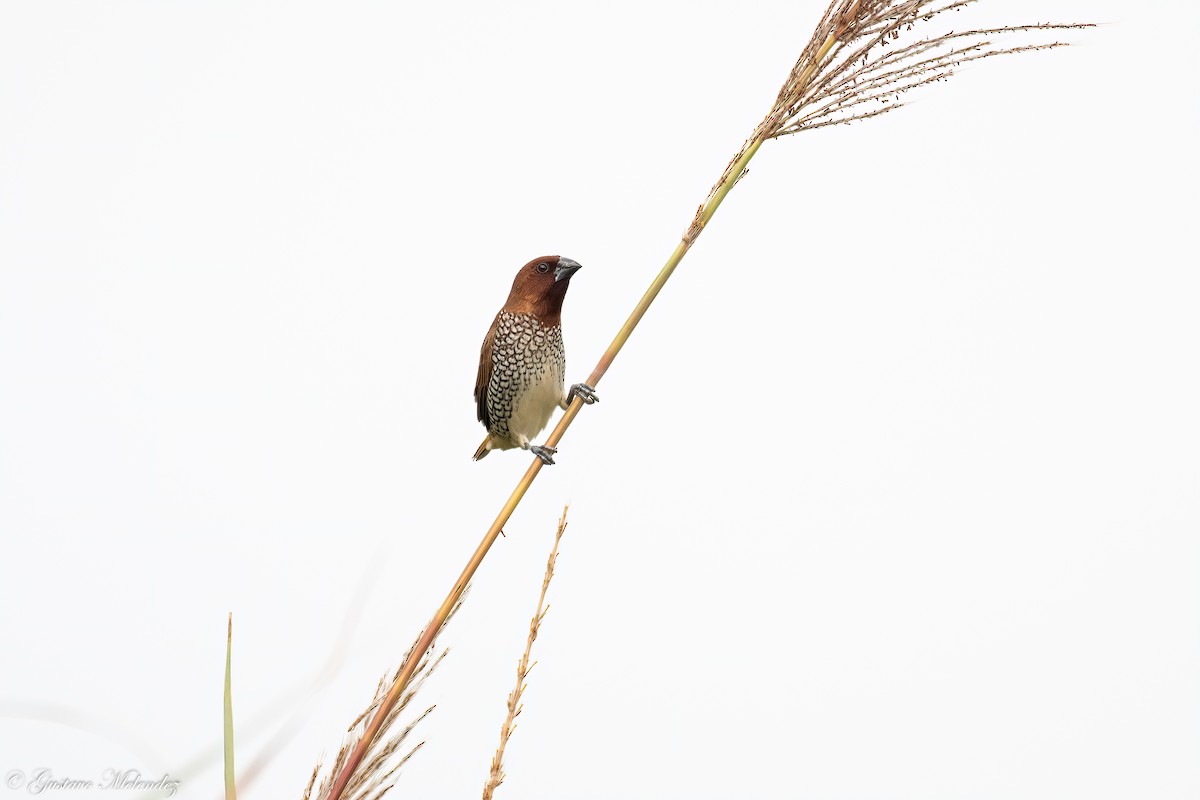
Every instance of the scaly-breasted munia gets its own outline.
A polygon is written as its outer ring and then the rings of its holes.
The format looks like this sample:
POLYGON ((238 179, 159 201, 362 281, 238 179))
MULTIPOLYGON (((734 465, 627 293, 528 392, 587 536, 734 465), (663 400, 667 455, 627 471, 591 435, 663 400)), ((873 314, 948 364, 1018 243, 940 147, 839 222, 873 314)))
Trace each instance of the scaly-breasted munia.
POLYGON ((566 409, 574 395, 589 404, 598 401, 593 389, 585 384, 575 384, 565 393, 565 356, 561 327, 561 309, 571 276, 582 267, 579 263, 565 257, 544 256, 528 262, 517 274, 507 301, 496 317, 483 342, 474 394, 478 417, 489 433, 474 455, 477 461, 492 451, 519 447, 531 451, 546 464, 553 464, 554 448, 532 444, 530 440, 544 429, 556 407, 566 409))

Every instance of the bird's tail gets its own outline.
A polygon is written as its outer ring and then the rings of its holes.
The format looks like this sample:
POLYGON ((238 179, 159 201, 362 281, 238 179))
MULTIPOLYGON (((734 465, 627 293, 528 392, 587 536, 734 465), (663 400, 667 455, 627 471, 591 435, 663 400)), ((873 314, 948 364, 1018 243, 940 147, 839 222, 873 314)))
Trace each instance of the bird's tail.
POLYGON ((473 456, 473 460, 478 461, 485 457, 491 450, 490 444, 491 442, 490 435, 487 435, 473 456))

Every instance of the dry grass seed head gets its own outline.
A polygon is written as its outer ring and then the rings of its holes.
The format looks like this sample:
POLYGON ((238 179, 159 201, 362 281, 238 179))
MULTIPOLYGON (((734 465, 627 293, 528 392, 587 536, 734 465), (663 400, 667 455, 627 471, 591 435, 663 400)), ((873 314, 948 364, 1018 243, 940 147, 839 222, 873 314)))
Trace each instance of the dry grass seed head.
MULTIPOLYGON (((425 742, 418 742, 392 765, 388 766, 416 726, 434 710, 435 706, 430 706, 394 735, 386 735, 409 706, 425 682, 446 656, 448 649, 435 656, 431 647, 420 655, 420 661, 408 689, 397 703, 390 708, 378 735, 372 742, 341 795, 349 800, 374 800, 383 796, 392 784, 386 784, 425 742)), ((303 800, 312 800, 312 792, 319 774, 324 773, 315 797, 319 800, 328 798, 336 777, 341 773, 349 757, 364 735, 369 721, 379 707, 407 661, 418 656, 415 641, 401 665, 394 673, 384 675, 379 681, 372 701, 348 728, 348 734, 328 770, 318 763, 303 796, 303 800)), ((462 597, 448 616, 447 624, 461 606, 462 597)), ((439 632, 445 628, 445 622, 439 632)))
POLYGON ((1067 46, 1063 41, 1039 39, 1018 41, 1015 37, 1086 28, 1093 25, 1040 23, 958 31, 942 28, 902 45, 903 40, 936 20, 974 4, 979 0, 836 0, 829 6, 778 95, 774 106, 755 134, 763 140, 835 124, 847 123, 887 113, 902 106, 900 96, 913 89, 949 78, 960 65, 985 58, 1067 46), (996 44, 997 39, 1007 40, 1005 45, 996 44))

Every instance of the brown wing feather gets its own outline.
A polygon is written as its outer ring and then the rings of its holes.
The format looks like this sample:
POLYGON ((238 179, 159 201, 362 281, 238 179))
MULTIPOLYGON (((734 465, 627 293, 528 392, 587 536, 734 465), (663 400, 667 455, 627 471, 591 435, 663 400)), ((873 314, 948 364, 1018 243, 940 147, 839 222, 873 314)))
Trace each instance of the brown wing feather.
POLYGON ((474 393, 477 406, 477 419, 490 431, 490 419, 487 407, 487 391, 492 371, 492 353, 493 343, 500 316, 498 313, 482 344, 476 383, 474 393))

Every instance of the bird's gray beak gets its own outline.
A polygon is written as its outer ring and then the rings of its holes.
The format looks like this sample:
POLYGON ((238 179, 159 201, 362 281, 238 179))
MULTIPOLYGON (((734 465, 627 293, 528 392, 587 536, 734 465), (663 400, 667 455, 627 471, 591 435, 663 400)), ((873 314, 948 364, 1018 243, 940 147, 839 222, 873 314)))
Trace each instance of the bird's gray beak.
POLYGON ((555 282, 566 280, 570 278, 575 272, 582 268, 582 265, 575 261, 568 258, 563 257, 558 260, 555 270, 555 282))

